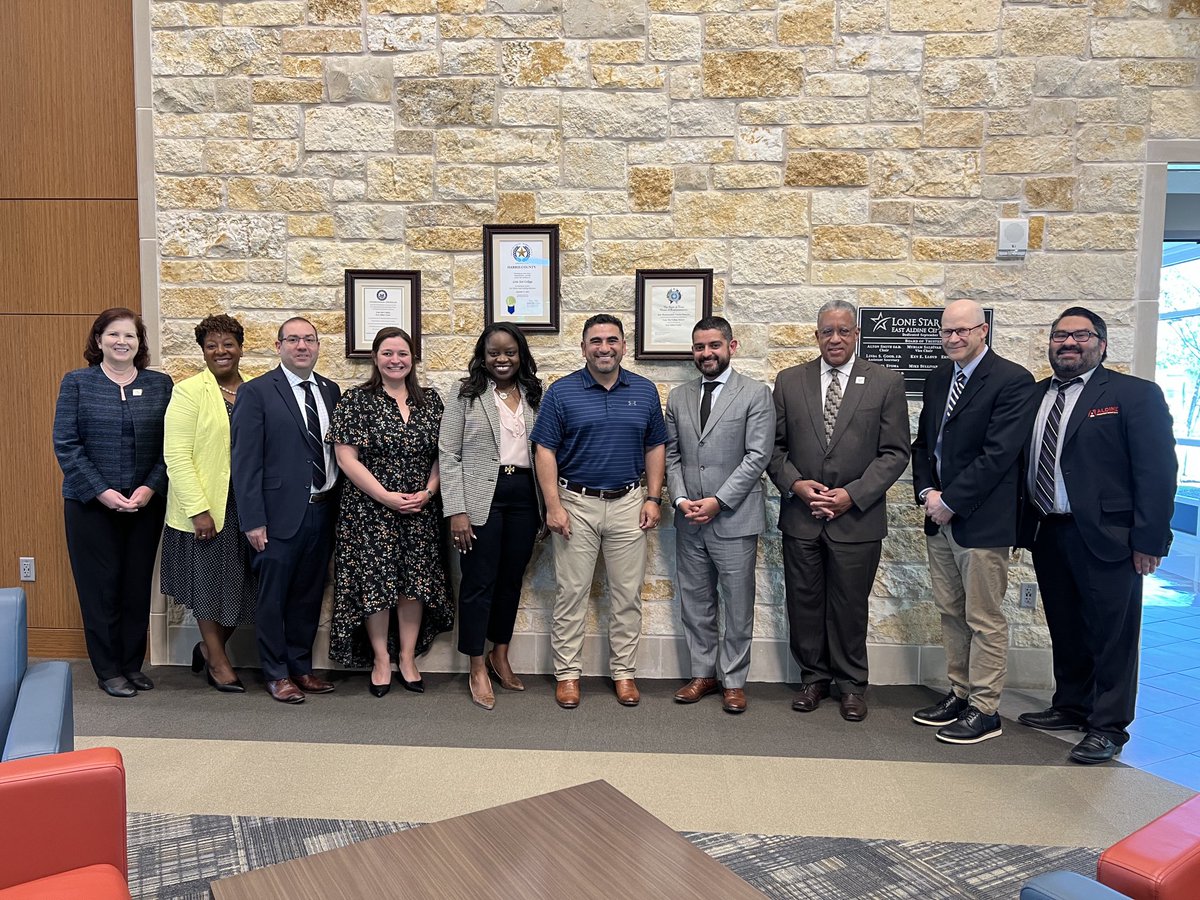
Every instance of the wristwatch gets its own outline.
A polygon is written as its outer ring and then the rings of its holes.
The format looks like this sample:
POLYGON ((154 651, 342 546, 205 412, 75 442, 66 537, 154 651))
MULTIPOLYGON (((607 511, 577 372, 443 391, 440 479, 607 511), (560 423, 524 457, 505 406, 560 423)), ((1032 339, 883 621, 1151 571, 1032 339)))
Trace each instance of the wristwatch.
POLYGON ((663 502, 663 498, 660 496, 646 496, 646 501, 655 503, 661 506, 663 502))

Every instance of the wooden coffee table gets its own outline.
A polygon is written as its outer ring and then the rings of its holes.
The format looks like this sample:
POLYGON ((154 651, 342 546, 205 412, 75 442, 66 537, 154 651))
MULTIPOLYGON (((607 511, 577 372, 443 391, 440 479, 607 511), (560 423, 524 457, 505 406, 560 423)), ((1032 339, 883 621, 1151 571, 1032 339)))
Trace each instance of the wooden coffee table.
POLYGON ((365 900, 369 898, 440 898, 470 900, 493 898, 629 898, 759 900, 764 896, 604 781, 596 781, 358 843, 212 882, 213 900, 365 900))

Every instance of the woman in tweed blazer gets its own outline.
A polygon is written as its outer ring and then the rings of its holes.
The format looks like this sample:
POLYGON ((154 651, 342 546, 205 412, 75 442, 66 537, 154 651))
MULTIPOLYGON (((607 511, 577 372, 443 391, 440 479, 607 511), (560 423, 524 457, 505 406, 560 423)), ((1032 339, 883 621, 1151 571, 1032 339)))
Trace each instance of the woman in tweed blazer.
POLYGON ((79 597, 88 653, 101 688, 114 697, 131 697, 154 686, 141 671, 146 649, 152 573, 164 519, 167 476, 163 453, 163 420, 173 387, 170 377, 147 369, 149 358, 144 324, 138 315, 125 307, 105 310, 94 322, 83 354, 90 366, 66 373, 62 381, 56 407, 53 435, 55 453, 63 472, 64 513, 68 551, 79 597))
POLYGON ((447 401, 440 429, 439 452, 444 515, 450 518, 451 539, 460 555, 462 577, 459 594, 459 651, 470 657, 470 691, 474 704, 492 710, 495 702, 489 675, 507 690, 525 690, 507 660, 523 579, 544 514, 532 469, 533 451, 527 436, 532 432, 543 389, 525 337, 510 323, 494 323, 486 327, 476 343, 468 371, 456 395, 447 401), (493 651, 485 656, 485 640, 493 642, 493 651))

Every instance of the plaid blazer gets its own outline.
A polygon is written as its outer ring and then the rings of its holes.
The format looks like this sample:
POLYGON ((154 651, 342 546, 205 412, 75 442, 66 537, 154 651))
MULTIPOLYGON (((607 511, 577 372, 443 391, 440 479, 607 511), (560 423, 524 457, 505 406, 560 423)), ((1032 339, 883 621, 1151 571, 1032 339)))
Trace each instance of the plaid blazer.
MULTIPOLYGON (((439 436, 439 468, 444 517, 466 512, 473 525, 484 525, 489 515, 499 471, 500 422, 498 410, 490 397, 471 399, 459 397, 456 391, 446 398, 439 436)), ((527 434, 531 434, 537 417, 536 411, 523 404, 527 434)), ((529 465, 532 470, 534 456, 533 445, 529 442, 529 465)), ((544 517, 544 505, 538 488, 539 513, 544 517)))

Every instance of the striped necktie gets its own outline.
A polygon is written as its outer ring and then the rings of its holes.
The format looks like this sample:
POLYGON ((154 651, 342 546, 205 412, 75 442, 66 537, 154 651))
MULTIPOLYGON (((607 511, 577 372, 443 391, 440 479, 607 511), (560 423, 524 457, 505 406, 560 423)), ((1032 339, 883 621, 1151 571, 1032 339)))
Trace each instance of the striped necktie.
POLYGON ((831 439, 836 423, 841 401, 843 396, 838 377, 839 371, 835 368, 830 370, 831 379, 825 396, 824 411, 825 434, 827 445, 831 439))
POLYGON ((1057 394, 1046 420, 1038 460, 1038 468, 1036 476, 1034 502, 1043 515, 1050 515, 1054 508, 1055 484, 1055 469, 1061 420, 1064 408, 1066 389, 1073 385, 1082 383, 1082 379, 1077 377, 1065 382, 1054 379, 1051 383, 1057 394))
POLYGON ((312 457, 312 490, 317 493, 324 487, 326 479, 325 456, 324 443, 320 429, 320 420, 311 381, 304 381, 299 384, 304 391, 305 399, 306 440, 312 457))
POLYGON ((949 418, 953 411, 964 389, 967 380, 964 372, 959 371, 955 378, 950 390, 945 414, 945 418, 949 418))

